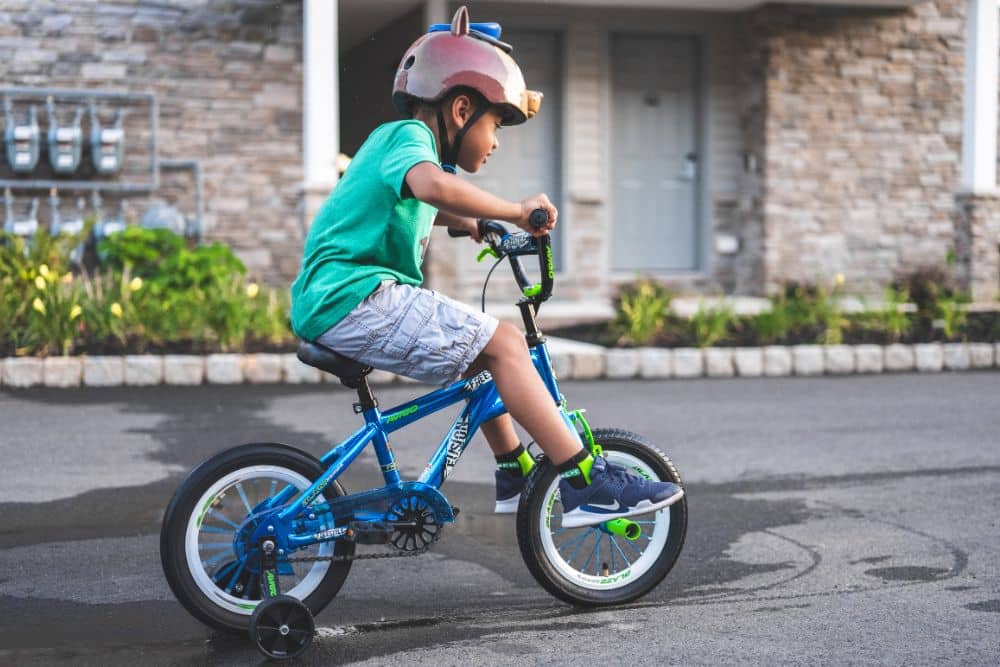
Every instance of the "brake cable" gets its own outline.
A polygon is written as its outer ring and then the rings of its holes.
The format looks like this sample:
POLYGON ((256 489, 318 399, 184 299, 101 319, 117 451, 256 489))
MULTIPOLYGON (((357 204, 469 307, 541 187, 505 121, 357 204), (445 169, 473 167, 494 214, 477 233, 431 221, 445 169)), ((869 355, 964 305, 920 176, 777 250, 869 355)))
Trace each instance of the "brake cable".
POLYGON ((483 288, 481 304, 481 309, 484 314, 485 312, 485 299, 488 283, 489 280, 493 272, 498 265, 503 262, 506 256, 501 255, 490 269, 485 279, 483 288))

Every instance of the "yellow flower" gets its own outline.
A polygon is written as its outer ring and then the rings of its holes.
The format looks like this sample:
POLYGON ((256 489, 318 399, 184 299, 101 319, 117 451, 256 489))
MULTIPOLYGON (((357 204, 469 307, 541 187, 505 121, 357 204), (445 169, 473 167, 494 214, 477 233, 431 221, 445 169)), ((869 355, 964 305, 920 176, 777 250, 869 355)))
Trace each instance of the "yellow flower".
POLYGON ((47 285, 45 279, 40 275, 36 277, 34 282, 36 287, 40 290, 45 290, 47 285))
POLYGON ((46 278, 48 277, 50 272, 49 267, 45 264, 40 264, 38 271, 41 277, 46 278))
POLYGON ((111 314, 118 318, 121 318, 123 314, 122 306, 117 302, 111 303, 110 310, 111 314))
POLYGON ((32 308, 36 311, 42 314, 46 314, 46 308, 44 302, 40 298, 36 297, 32 303, 32 308))
POLYGON ((134 277, 129 284, 129 288, 131 292, 135 292, 141 289, 143 285, 143 280, 139 277, 134 277))
POLYGON ((246 288, 246 295, 250 298, 255 298, 259 293, 259 287, 257 283, 249 283, 246 288))
POLYGON ((845 282, 845 277, 843 273, 837 273, 835 277, 835 285, 839 287, 840 286, 842 286, 845 282))
POLYGON ((82 313, 82 309, 80 305, 76 304, 77 305, 73 305, 70 311, 69 316, 70 321, 75 319, 82 313))

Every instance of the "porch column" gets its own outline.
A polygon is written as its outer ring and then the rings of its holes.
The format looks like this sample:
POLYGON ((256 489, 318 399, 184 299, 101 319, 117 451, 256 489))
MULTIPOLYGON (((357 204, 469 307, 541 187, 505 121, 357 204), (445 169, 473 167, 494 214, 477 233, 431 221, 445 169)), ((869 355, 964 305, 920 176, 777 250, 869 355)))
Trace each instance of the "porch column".
POLYGON ((420 30, 425 31, 430 25, 450 22, 451 17, 447 13, 447 0, 425 0, 424 7, 424 24, 420 30))
POLYGON ((997 0, 967 0, 966 57, 964 88, 964 109, 962 155, 962 191, 978 193, 993 193, 996 189, 998 98, 998 70, 1000 66, 1000 48, 998 44, 998 30, 1000 26, 1000 11, 997 0))
POLYGON ((997 0, 967 0, 966 51, 962 155, 961 190, 956 196, 955 229, 956 271, 960 284, 970 291, 975 301, 992 301, 1000 291, 1000 196, 997 189, 998 71, 1000 67, 1000 11, 997 0))
POLYGON ((303 137, 304 213, 306 226, 310 224, 315 213, 337 181, 336 157, 339 151, 339 69, 338 46, 338 0, 305 0, 303 8, 303 137))

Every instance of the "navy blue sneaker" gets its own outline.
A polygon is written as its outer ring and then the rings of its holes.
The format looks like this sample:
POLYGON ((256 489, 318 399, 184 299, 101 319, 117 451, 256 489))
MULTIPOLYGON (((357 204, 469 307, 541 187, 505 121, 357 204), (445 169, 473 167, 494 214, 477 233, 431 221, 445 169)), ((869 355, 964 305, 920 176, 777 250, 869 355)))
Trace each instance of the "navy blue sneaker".
POLYGON ((574 489, 565 478, 560 480, 560 495, 563 508, 562 526, 571 528, 598 524, 605 521, 647 513, 669 506, 682 498, 684 494, 682 487, 670 482, 653 482, 636 475, 622 467, 608 462, 601 456, 595 458, 590 474, 592 484, 581 489, 574 489))
POLYGON ((512 514, 517 512, 520 496, 525 484, 526 480, 519 468, 511 470, 498 468, 495 473, 496 481, 496 497, 495 514, 512 514))

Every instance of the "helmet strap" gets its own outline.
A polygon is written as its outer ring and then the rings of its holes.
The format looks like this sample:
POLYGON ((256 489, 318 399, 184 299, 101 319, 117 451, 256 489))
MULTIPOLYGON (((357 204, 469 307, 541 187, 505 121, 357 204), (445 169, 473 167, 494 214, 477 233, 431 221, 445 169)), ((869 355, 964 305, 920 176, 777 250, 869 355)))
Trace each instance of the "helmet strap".
POLYGON ((458 156, 462 141, 467 131, 488 111, 488 106, 484 105, 475 110, 463 127, 459 128, 453 141, 449 142, 445 120, 441 105, 437 107, 437 117, 439 129, 439 137, 441 145, 441 158, 442 170, 455 175, 458 156))

